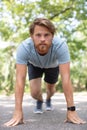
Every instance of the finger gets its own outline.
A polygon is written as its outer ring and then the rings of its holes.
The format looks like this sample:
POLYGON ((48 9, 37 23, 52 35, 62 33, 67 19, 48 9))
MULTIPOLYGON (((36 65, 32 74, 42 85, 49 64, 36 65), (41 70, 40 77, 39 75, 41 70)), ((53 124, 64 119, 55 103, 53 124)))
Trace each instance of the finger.
POLYGON ((64 122, 64 123, 68 123, 66 122, 76 124, 81 124, 78 122, 73 120, 69 120, 67 118, 64 122))
POLYGON ((68 119, 65 119, 64 122, 65 123, 70 122, 68 123, 72 123, 73 122, 68 119))
POLYGON ((4 124, 4 125, 8 127, 9 126, 15 126, 19 124, 23 124, 24 123, 23 120, 19 121, 21 120, 17 120, 13 119, 8 122, 4 124))
POLYGON ((83 124, 87 123, 87 122, 79 118, 80 123, 83 124))
POLYGON ((87 122, 86 121, 82 121, 81 124, 86 124, 87 122))
POLYGON ((81 119, 78 119, 79 123, 81 124, 85 124, 87 122, 81 119))
POLYGON ((67 123, 69 121, 66 119, 65 118, 64 123, 67 123))
POLYGON ((24 124, 23 120, 19 121, 17 121, 13 124, 10 126, 15 126, 20 124, 24 124))
POLYGON ((74 118, 74 120, 79 122, 81 124, 85 124, 87 122, 83 120, 77 116, 74 118))
POLYGON ((11 120, 3 124, 6 126, 7 126, 13 122, 15 121, 12 119, 11 120))
POLYGON ((68 123, 66 122, 72 123, 73 121, 68 118, 64 120, 64 123, 68 123))
POLYGON ((12 126, 12 124, 14 124, 16 120, 13 119, 8 122, 4 124, 4 125, 8 127, 8 126, 12 126))
POLYGON ((67 119, 63 122, 65 123, 70 122, 68 123, 80 124, 85 124, 87 122, 80 119, 81 118, 77 119, 78 118, 73 118, 70 120, 71 119, 67 119))
POLYGON ((72 119, 68 118, 64 121, 67 122, 77 124, 81 124, 81 121, 79 119, 81 118, 74 117, 70 118, 72 119))

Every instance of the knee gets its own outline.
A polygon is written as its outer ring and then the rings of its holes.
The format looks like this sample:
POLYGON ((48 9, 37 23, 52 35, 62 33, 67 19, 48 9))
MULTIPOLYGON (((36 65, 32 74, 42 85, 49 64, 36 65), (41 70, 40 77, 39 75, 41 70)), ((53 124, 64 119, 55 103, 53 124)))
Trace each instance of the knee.
POLYGON ((31 95, 34 99, 38 99, 37 98, 39 94, 39 91, 33 91, 32 90, 31 95))
POLYGON ((53 95, 55 92, 56 91, 54 87, 53 89, 50 90, 50 94, 53 95))
POLYGON ((56 91, 55 85, 48 85, 47 88, 47 92, 49 92, 52 96, 56 91))

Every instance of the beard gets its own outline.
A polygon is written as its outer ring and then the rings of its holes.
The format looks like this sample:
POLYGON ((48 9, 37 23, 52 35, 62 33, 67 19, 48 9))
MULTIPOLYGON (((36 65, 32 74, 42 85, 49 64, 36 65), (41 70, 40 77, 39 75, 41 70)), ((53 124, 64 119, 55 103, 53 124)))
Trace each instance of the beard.
POLYGON ((45 45, 41 45, 39 46, 38 47, 39 51, 43 52, 47 50, 48 47, 45 45))
POLYGON ((47 53, 51 45, 50 46, 47 44, 40 44, 36 46, 35 47, 38 52, 38 53, 43 55, 47 53))

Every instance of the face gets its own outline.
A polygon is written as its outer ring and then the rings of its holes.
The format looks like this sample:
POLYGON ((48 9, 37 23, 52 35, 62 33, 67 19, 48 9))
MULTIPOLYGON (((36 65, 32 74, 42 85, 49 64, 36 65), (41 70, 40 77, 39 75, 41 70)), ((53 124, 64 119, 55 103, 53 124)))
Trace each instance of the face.
POLYGON ((52 43, 53 36, 51 32, 45 27, 37 25, 36 24, 34 31, 34 32, 31 36, 32 40, 33 38, 34 44, 36 49, 39 54, 43 55, 47 53, 52 43))

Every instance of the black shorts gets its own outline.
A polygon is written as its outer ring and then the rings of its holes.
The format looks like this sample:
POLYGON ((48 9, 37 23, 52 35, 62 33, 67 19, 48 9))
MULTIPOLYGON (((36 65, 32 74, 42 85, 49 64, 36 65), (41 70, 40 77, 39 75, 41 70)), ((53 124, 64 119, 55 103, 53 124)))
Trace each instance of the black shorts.
POLYGON ((42 68, 36 67, 29 63, 28 64, 28 72, 29 80, 36 79, 37 78, 41 78, 43 75, 44 73, 44 78, 45 82, 52 84, 56 83, 58 79, 59 71, 59 67, 51 68, 42 68))

